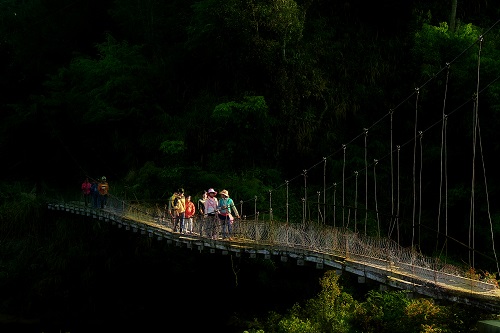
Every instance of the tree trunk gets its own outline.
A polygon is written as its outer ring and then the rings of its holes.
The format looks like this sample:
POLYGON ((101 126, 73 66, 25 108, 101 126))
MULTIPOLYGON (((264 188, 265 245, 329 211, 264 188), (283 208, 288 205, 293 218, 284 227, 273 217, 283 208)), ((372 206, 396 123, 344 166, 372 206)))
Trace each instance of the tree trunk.
POLYGON ((456 16, 457 4, 458 0, 452 0, 452 7, 451 9, 449 29, 451 32, 455 32, 456 26, 456 16))

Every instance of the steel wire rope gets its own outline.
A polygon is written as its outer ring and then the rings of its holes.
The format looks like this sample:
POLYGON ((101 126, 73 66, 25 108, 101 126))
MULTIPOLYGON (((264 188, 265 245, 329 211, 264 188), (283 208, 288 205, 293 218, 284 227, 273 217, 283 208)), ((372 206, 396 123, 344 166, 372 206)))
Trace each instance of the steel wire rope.
MULTIPOLYGON (((418 226, 419 230, 418 239, 418 245, 420 249, 420 229, 422 210, 422 180, 423 160, 423 150, 422 139, 423 135, 422 131, 419 131, 419 136, 420 158, 419 179, 419 201, 418 222, 418 226)), ((412 248, 414 247, 413 240, 412 242, 412 248)))
POLYGON ((390 167, 391 177, 390 175, 391 181, 391 213, 390 226, 394 220, 394 211, 395 207, 394 202, 394 167, 393 146, 393 114, 394 112, 392 108, 390 111, 390 167))
MULTIPOLYGON (((333 156, 342 150, 344 153, 343 179, 342 183, 343 187, 343 200, 343 207, 345 204, 345 181, 350 179, 352 177, 345 177, 345 152, 347 145, 354 142, 363 135, 366 135, 366 130, 374 127, 384 119, 388 116, 391 116, 391 124, 392 122, 392 116, 394 111, 402 105, 414 95, 415 91, 402 101, 394 108, 380 118, 376 121, 369 127, 364 129, 364 131, 353 138, 347 143, 342 145, 342 147, 336 151, 335 151, 326 157, 323 157, 323 159, 307 169, 304 169, 302 173, 297 175, 291 179, 286 181, 290 182, 302 176, 306 173, 322 163, 325 160, 333 156)), ((343 225, 345 222, 345 213, 343 210, 343 225)), ((276 187, 276 189, 288 183, 283 183, 276 187)), ((432 80, 432 78, 427 81, 421 87, 425 86, 428 82, 432 80)), ((331 187, 325 189, 325 191, 331 188, 331 187)), ((365 169, 369 169, 367 165, 365 169)))
MULTIPOLYGON (((391 161, 392 159, 392 141, 392 119, 394 111, 397 109, 408 100, 416 93, 418 94, 419 90, 427 85, 431 81, 440 73, 445 69, 449 67, 449 64, 453 63, 477 42, 477 40, 466 48, 444 67, 443 67, 435 74, 425 82, 405 99, 401 101, 398 105, 380 118, 369 127, 367 129, 374 127, 376 125, 389 115, 391 116, 391 161)), ((344 169, 345 167, 345 150, 347 145, 353 142, 365 133, 366 129, 365 131, 356 136, 352 139, 346 144, 343 144, 341 149, 344 151, 344 169)), ((326 159, 331 157, 341 150, 339 149, 307 169, 303 170, 306 172, 312 169, 320 164, 326 159)), ((287 183, 283 183, 274 189, 276 189, 286 184, 288 185, 288 182, 292 181, 299 177, 304 175, 304 173, 294 176, 291 180, 287 180, 287 183)), ((345 197, 344 199, 345 191, 344 185, 345 181, 345 173, 343 173, 343 207, 345 204, 345 197)), ((500 20, 498 20, 495 24, 488 29, 483 35, 489 32, 500 20)), ((343 224, 345 220, 345 213, 343 210, 343 224)), ((398 146, 401 147, 412 141, 410 140, 405 144, 398 146)), ((393 169, 391 162, 391 173, 393 169)), ((393 176, 391 176, 391 184, 393 179, 393 176)), ((414 201, 416 195, 414 190, 414 201)), ((366 164, 366 170, 369 168, 366 164)), ((307 193, 305 193, 305 200, 306 198, 307 193)), ((390 200, 393 202, 395 200, 390 200)), ((327 190, 325 187, 325 191, 327 190)))
MULTIPOLYGON (((391 162, 393 151, 392 147, 393 139, 392 135, 393 127, 392 128, 393 121, 393 112, 397 109, 413 96, 417 92, 414 91, 399 103, 396 107, 392 109, 369 127, 370 128, 376 125, 386 117, 390 115, 391 119, 391 162)), ((479 39, 472 43, 460 53, 451 61, 439 70, 431 77, 418 88, 417 89, 419 90, 427 85, 431 81, 436 78, 437 75, 449 67, 450 64, 454 62, 459 58, 469 49, 479 41, 479 39)), ((345 150, 347 144, 343 144, 341 148, 324 158, 329 158, 333 156, 340 151, 340 149, 345 150)), ((403 144, 399 145, 397 149, 399 151, 403 147, 410 142, 416 138, 413 138, 403 144)), ((395 188, 394 187, 393 182, 393 174, 392 176, 393 169, 392 162, 391 164, 391 189, 395 188)), ((498 19, 491 27, 487 29, 483 36, 491 30, 494 26, 500 22, 498 19)), ((364 133, 360 133, 359 135, 354 137, 348 144, 353 142, 364 133)), ((343 175, 343 192, 345 195, 344 184, 346 179, 343 175)), ((304 174, 299 174, 291 179, 293 180, 303 175, 304 174)), ((394 210, 393 204, 395 199, 392 199, 391 209, 394 210)), ((310 169, 320 164, 321 161, 311 167, 310 169)), ((345 220, 345 214, 343 211, 343 224, 345 220)), ((457 107, 454 111, 458 110, 462 107, 457 107)), ((434 126, 430 126, 425 130, 428 130, 434 126)), ((435 125, 443 120, 440 120, 433 125, 435 125)), ((279 187, 283 186, 286 183, 282 183, 279 187)), ((378 161, 382 160, 384 158, 379 158, 378 161)), ((332 187, 330 187, 324 190, 326 191, 332 187)), ((497 77, 492 83, 498 79, 497 77)), ((450 115, 454 112, 452 112, 447 115, 450 115)), ((467 103, 463 103, 462 106, 465 104, 467 103)), ((345 202, 343 202, 344 207, 345 202)), ((349 179, 350 177, 346 178, 349 179)))
POLYGON ((303 222, 305 226, 306 213, 307 207, 307 170, 304 170, 303 174, 304 182, 304 192, 303 203, 304 201, 303 208, 303 222))
MULTIPOLYGON (((463 108, 466 105, 470 102, 474 100, 474 97, 471 97, 446 115, 446 119, 447 119, 452 115, 463 108)), ((421 131, 425 133, 436 126, 437 125, 442 123, 443 119, 439 119, 439 120, 427 127, 427 128, 421 131)), ((481 89, 480 94, 487 88, 492 84, 499 80, 500 80, 500 75, 493 80, 485 87, 481 89)), ((413 142, 414 138, 413 137, 411 138, 405 142, 399 145, 400 148, 403 147, 407 146, 409 143, 413 142)), ((377 160, 381 161, 388 157, 392 153, 397 151, 397 147, 393 152, 384 155, 377 160)))
MULTIPOLYGON (((388 112, 381 117, 370 126, 366 129, 371 129, 380 122, 387 116, 392 116, 395 110, 396 110, 411 98, 415 94, 438 76, 442 72, 449 67, 449 65, 456 61, 459 58, 468 50, 476 44, 479 40, 479 38, 467 47, 460 52, 455 58, 442 67, 426 81, 421 85, 417 88, 397 105, 388 112)), ((342 145, 342 147, 323 158, 329 158, 340 152, 344 145, 347 145, 355 141, 364 134, 364 130, 363 132, 359 134, 346 143, 342 145)), ((482 35, 483 36, 491 30, 494 26, 500 22, 500 19, 484 32, 482 35)), ((308 169, 309 170, 320 164, 324 160, 321 160, 308 169)), ((303 174, 299 174, 295 178, 299 177, 303 174)))
POLYGON ((323 157, 324 162, 323 177, 323 217, 323 224, 326 224, 326 165, 327 161, 326 157, 323 157))
MULTIPOLYGON (((473 96, 458 106, 447 114, 441 119, 432 124, 422 131, 422 133, 425 133, 441 123, 446 122, 445 127, 445 134, 447 131, 447 122, 449 117, 453 115, 460 110, 466 105, 470 102, 474 100, 473 96)), ((488 88, 494 83, 499 80, 500 80, 500 76, 498 76, 491 81, 484 87, 479 91, 479 96, 488 88)), ((394 152, 399 152, 400 148, 406 146, 415 139, 412 138, 402 144, 397 146, 394 152)), ((378 159, 378 161, 385 160, 389 155, 392 159, 393 150, 391 152, 385 155, 378 159)), ((445 144, 445 149, 444 153, 445 155, 445 161, 447 160, 446 155, 447 155, 446 142, 446 135, 444 136, 445 144)), ((447 170, 446 166, 444 171, 445 177, 447 179, 447 170)), ((446 223, 448 219, 447 212, 447 208, 446 211, 446 223)), ((445 193, 446 203, 447 201, 447 196, 445 193)), ((399 199, 397 198, 396 202, 399 202, 399 199)), ((396 211, 396 217, 399 215, 396 211)), ((446 188, 447 186, 447 180, 446 180, 446 188)), ((442 232, 438 234, 443 235, 442 232)), ((399 185, 397 187, 399 190, 399 185)))
POLYGON ((333 185, 334 189, 333 200, 333 223, 334 229, 336 226, 336 199, 337 183, 334 183, 333 185))
POLYGON ((415 107, 414 130, 414 136, 413 159, 412 177, 413 193, 413 197, 412 220, 412 240, 411 244, 413 248, 414 243, 415 231, 415 225, 416 203, 416 159, 417 137, 418 115, 418 105, 420 90, 421 89, 417 88, 417 95, 415 101, 415 107))
POLYGON ((365 155, 364 153, 365 171, 365 219, 364 230, 365 236, 367 233, 367 229, 368 209, 368 170, 367 153, 367 149, 368 151, 367 145, 368 129, 366 128, 364 129, 365 133, 365 145, 364 149, 365 155))
POLYGON ((347 146, 344 143, 342 147, 343 149, 343 159, 342 178, 342 226, 345 227, 345 163, 346 157, 345 153, 346 149, 347 146))
POLYGON ((446 100, 447 96, 449 79, 450 69, 450 64, 447 64, 447 69, 443 102, 442 115, 441 143, 440 156, 440 173, 439 196, 438 209, 437 224, 437 228, 438 232, 436 235, 436 249, 438 248, 440 224, 441 216, 442 205, 443 179, 443 167, 444 169, 445 203, 444 207, 445 211, 445 222, 446 236, 447 234, 447 196, 448 192, 447 173, 447 155, 443 156, 446 152, 446 134, 447 116, 445 112, 446 108, 446 100), (444 159, 444 166, 443 163, 443 157, 444 159))
POLYGON ((354 172, 355 176, 355 195, 354 204, 355 202, 354 209, 354 231, 356 234, 357 230, 357 216, 358 200, 357 202, 358 196, 358 178, 359 172, 357 171, 354 172))
POLYGON ((380 221, 378 208, 377 191, 377 187, 376 168, 377 163, 378 165, 378 160, 375 159, 373 165, 374 185, 374 194, 375 206, 375 210, 377 222, 377 234, 380 239, 381 232, 380 231, 380 221))
MULTIPOLYGON (((391 119, 394 111, 398 108, 416 93, 414 92, 408 96, 403 100, 394 108, 390 110, 390 112, 381 117, 381 118, 369 127, 370 128, 374 126, 379 122, 383 120, 386 116, 391 115, 391 119)), ((451 63, 456 60, 477 42, 475 42, 465 49, 450 62, 451 63)), ((435 76, 441 72, 445 68, 442 68, 432 77, 423 84, 420 88, 424 87, 427 83, 431 81, 435 76)), ((487 29, 483 36, 489 32, 494 26, 500 22, 498 19, 491 27, 487 29)), ((60 9, 64 9, 68 7, 81 1, 82 0, 78 0, 71 3, 60 9)), ((359 137, 363 134, 362 133, 355 137, 347 143, 352 143, 359 137)), ((326 157, 327 158, 331 157, 340 150, 334 152, 326 157)), ((301 176, 301 173, 291 179, 291 181, 301 176)), ((276 189, 286 184, 283 183, 274 189, 276 189)), ((310 169, 316 166, 322 162, 319 162, 312 167, 308 169, 310 169)), ((391 129, 392 131, 392 126, 391 129)), ((392 153, 392 148, 391 151, 392 153)))
MULTIPOLYGON (((451 236, 447 236, 444 234, 440 232, 439 232, 441 236, 446 236, 446 238, 452 241, 453 241, 469 250, 473 251, 478 254, 484 257, 493 261, 496 261, 496 259, 492 257, 491 257, 484 253, 475 249, 470 248, 469 245, 451 236)), ((429 230, 433 232, 437 232, 437 230, 436 229, 431 227, 424 224, 422 224, 422 227, 429 230)))
MULTIPOLYGON (((472 101, 474 101, 474 97, 471 97, 471 98, 467 100, 453 110, 447 114, 443 117, 447 120, 452 115, 463 108, 465 105, 472 101)), ((442 118, 437 121, 429 126, 425 129, 421 131, 423 134, 430 130, 439 124, 443 123, 443 118, 442 118)), ((498 76, 482 89, 479 92, 479 94, 483 93, 488 87, 497 81, 500 80, 500 76, 498 76)), ((377 159, 377 161, 381 161, 385 159, 393 153, 397 151, 397 147, 395 150, 377 159)), ((399 145, 400 148, 406 146, 414 141, 413 137, 411 138, 405 142, 399 145)), ((373 165, 368 165, 371 166, 373 165)))
MULTIPOLYGON (((478 136, 478 101, 479 97, 478 94, 479 90, 480 74, 481 54, 482 44, 483 39, 481 35, 479 39, 480 40, 478 48, 478 56, 477 73, 476 92, 474 93, 473 114, 473 122, 472 155, 472 170, 470 207, 469 236, 469 246, 473 245, 472 246, 473 250, 475 247, 475 182, 476 172, 475 168, 476 160, 477 134, 478 136)), ((469 264, 473 269, 475 266, 475 257, 474 252, 469 252, 469 264)))
MULTIPOLYGON (((347 143, 342 145, 342 148, 323 158, 324 159, 329 158, 333 156, 341 150, 344 152, 343 177, 342 185, 343 185, 342 205, 345 206, 345 181, 350 179, 352 177, 345 177, 345 152, 347 145, 354 142, 363 135, 366 135, 366 130, 374 127, 375 126, 388 116, 392 116, 393 112, 402 105, 413 96, 416 92, 414 91, 401 102, 394 108, 389 111, 391 112, 386 113, 369 127, 363 130, 364 131, 353 138, 347 143)), ((297 175, 290 180, 294 180, 302 176, 310 170, 317 166, 323 162, 323 159, 307 169, 303 169, 303 173, 297 175)), ((342 213, 343 217, 343 224, 345 227, 345 213, 344 209, 342 213)), ((425 82, 421 87, 425 86, 429 82, 433 79, 431 78, 425 82)), ((281 183, 279 187, 285 185, 285 183, 281 183)), ((368 170, 368 164, 365 169, 368 170)), ((328 190, 328 188, 324 190, 328 190)))
MULTIPOLYGON (((146 215, 149 215, 154 217, 155 216, 150 214, 146 211, 140 210, 136 208, 134 208, 138 211, 146 215)), ((494 259, 476 250, 474 250, 474 251, 483 256, 489 259, 494 260, 494 259)), ((466 246, 467 245, 451 237, 448 237, 452 240, 453 240, 459 244, 466 246)), ((423 227, 430 229, 434 231, 436 230, 427 226, 423 225, 423 227)), ((356 207, 350 206, 348 206, 349 209, 353 209, 356 207)), ((299 204, 299 202, 297 202, 297 207, 299 204)), ((265 213, 267 212, 266 210, 265 213)), ((279 206, 278 208, 280 208, 279 206)), ((398 245, 399 247, 399 244, 398 245)))
POLYGON ((397 183, 398 181, 397 190, 397 205, 396 218, 395 222, 397 234, 397 243, 399 246, 400 242, 400 238, 399 240, 400 235, 399 231, 400 207, 400 148, 401 148, 398 144, 397 149, 398 153, 397 164, 397 183))
MULTIPOLYGON (((470 98, 444 116, 444 118, 440 119, 420 132, 423 134, 430 130, 439 124, 445 122, 447 123, 448 118, 454 114, 459 111, 468 103, 473 99, 470 98)), ((407 141, 397 146, 394 150, 376 160, 381 161, 389 157, 393 160, 393 156, 394 152, 398 152, 404 147, 405 147, 415 140, 412 138, 407 141)), ((479 94, 483 93, 487 88, 500 79, 500 75, 494 79, 486 86, 480 90, 479 94)), ((399 203, 399 194, 395 201, 392 193, 392 202, 391 207, 395 203, 399 203)), ((334 183, 334 184, 326 188, 326 192, 327 191, 338 186, 338 183, 334 183)), ((354 177, 355 176, 350 176, 348 177, 343 177, 342 184, 354 177)), ((447 179, 447 170, 445 170, 445 179, 447 179)), ((394 167, 391 166, 391 174, 393 173, 394 167)), ((391 189, 394 190, 394 184, 391 184, 391 189)), ((396 212, 396 219, 399 214, 400 213, 396 212)), ((399 193, 399 183, 397 186, 399 193)), ((391 176, 392 183, 394 178, 391 176)), ((395 221, 394 226, 398 225, 395 221)), ((447 127, 445 123, 445 132, 447 127)), ((445 157, 446 155, 446 146, 445 148, 445 157)), ((399 179, 399 170, 397 178, 399 179)), ((445 136, 445 144, 446 142, 446 134, 445 136)), ((446 222, 447 220, 447 212, 446 214, 446 222)), ((393 226, 390 230, 394 230, 393 226)), ((392 137, 390 142, 393 142, 392 137)), ((388 113, 391 115, 392 119, 392 113, 388 113)), ((389 236, 391 233, 389 231, 389 236)), ((447 194, 444 196, 447 197, 447 194)), ((394 213, 391 215, 394 216, 394 213)))
POLYGON ((482 142, 480 129, 479 116, 479 88, 480 68, 481 58, 480 58, 482 42, 482 37, 481 42, 479 46, 478 55, 478 61, 477 76, 478 78, 476 88, 476 93, 475 114, 476 122, 475 124, 478 131, 474 133, 477 135, 479 142, 480 155, 483 171, 483 177, 485 188, 485 193, 487 208, 488 219, 490 224, 490 230, 492 242, 492 248, 495 258, 497 268, 497 272, 500 272, 498 260, 495 248, 494 236, 492 222, 491 217, 489 197, 488 190, 486 174, 486 170, 483 152, 482 142))
POLYGON ((481 159, 483 170, 483 176, 485 187, 485 192, 487 208, 487 213, 490 226, 490 230, 492 242, 492 248, 495 259, 497 270, 500 274, 500 269, 496 252, 495 245, 493 227, 493 225, 491 217, 490 206, 489 195, 486 176, 486 171, 483 153, 481 136, 480 133, 480 127, 478 122, 479 142, 481 154, 481 159))

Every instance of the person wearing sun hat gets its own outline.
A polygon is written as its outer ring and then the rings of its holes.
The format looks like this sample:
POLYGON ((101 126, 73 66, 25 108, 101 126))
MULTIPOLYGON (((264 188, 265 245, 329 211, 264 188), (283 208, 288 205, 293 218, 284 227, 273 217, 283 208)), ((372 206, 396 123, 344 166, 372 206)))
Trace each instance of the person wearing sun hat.
POLYGON ((239 218, 239 213, 235 205, 233 200, 229 196, 229 191, 225 190, 220 191, 221 199, 219 199, 217 208, 218 212, 218 216, 220 220, 222 229, 222 235, 223 239, 232 240, 232 225, 234 220, 233 213, 236 218, 239 218))
POLYGON ((215 239, 216 237, 216 230, 217 232, 216 223, 216 213, 218 205, 218 201, 216 197, 217 193, 213 188, 209 188, 207 192, 207 197, 204 204, 204 210, 205 216, 207 237, 215 239))

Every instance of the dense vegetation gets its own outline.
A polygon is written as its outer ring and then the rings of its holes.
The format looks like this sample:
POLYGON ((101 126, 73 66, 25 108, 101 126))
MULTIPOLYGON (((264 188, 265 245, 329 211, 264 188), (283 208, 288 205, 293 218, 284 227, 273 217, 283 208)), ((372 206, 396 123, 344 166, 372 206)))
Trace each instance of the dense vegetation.
POLYGON ((320 271, 312 265, 298 266, 292 261, 286 263, 258 258, 226 256, 184 248, 118 228, 104 221, 45 209, 45 202, 31 193, 10 191, 10 198, 5 198, 8 188, 2 187, 0 193, 6 203, 0 206, 0 227, 2 231, 0 242, 0 331, 5 332, 21 332, 159 331, 181 326, 187 333, 203 330, 233 333, 240 332, 383 332, 477 332, 478 320, 495 319, 497 315, 461 304, 438 304, 430 299, 412 299, 403 291, 377 291, 377 283, 358 284, 356 276, 345 273, 339 277, 332 271, 320 271))
MULTIPOLYGON (((424 131, 421 162, 426 164, 419 187, 427 192, 420 198, 415 191, 415 149, 408 149, 400 155, 402 206, 398 216, 402 246, 414 245, 415 217, 418 213, 418 251, 475 267, 471 274, 499 274, 493 240, 500 235, 499 184, 498 142, 500 74, 500 6, 486 1, 406 1, 386 0, 377 2, 324 0, 173 0, 169 1, 93 0, 85 1, 39 0, 5 0, 0 3, 0 172, 2 210, 0 220, 8 232, 2 233, 1 248, 14 239, 21 245, 31 244, 33 229, 40 231, 39 210, 19 206, 24 199, 63 198, 77 194, 83 178, 107 175, 113 195, 149 203, 163 203, 175 188, 182 186, 194 196, 208 187, 228 188, 234 200, 255 200, 259 211, 269 212, 269 190, 277 202, 285 200, 283 181, 293 179, 328 155, 328 182, 339 181, 338 174, 344 163, 352 170, 363 170, 364 141, 358 139, 368 127, 370 162, 392 151, 387 121, 382 129, 369 127, 394 111, 394 135, 401 144, 412 138, 417 142, 415 113, 418 109, 418 130, 424 131), (347 143, 355 153, 342 162, 342 146, 347 143), (446 172, 430 172, 442 166, 446 155, 446 172), (437 186, 446 183, 446 192, 437 186)), ((359 201, 360 216, 366 214, 365 230, 374 235, 380 232, 378 211, 389 212, 382 221, 395 220, 389 167, 381 162, 377 171, 366 168, 366 175, 378 177, 378 198, 363 188, 350 187, 344 196, 377 199, 379 207, 359 201)), ((290 183, 292 220, 303 219, 301 198, 305 185, 300 181, 290 183)), ((322 172, 309 172, 307 189, 311 196, 322 190, 322 172)), ((284 219, 285 209, 273 209, 275 219, 284 219)), ((395 224, 384 223, 382 235, 388 235, 395 224)), ((333 223, 332 205, 325 221, 333 223)), ((333 190, 323 194, 332 202, 333 190)))
POLYGON ((264 333, 277 332, 327 332, 338 333, 342 332, 387 333, 421 332, 426 333, 449 332, 478 332, 477 319, 493 319, 495 316, 482 315, 477 311, 454 305, 442 306, 429 299, 409 299, 405 291, 388 291, 382 292, 373 290, 369 291, 363 301, 356 300, 339 285, 339 278, 334 271, 327 271, 321 281, 321 290, 315 297, 308 300, 302 305, 297 303, 285 314, 280 314, 272 311, 265 322, 255 322, 253 328, 246 332, 264 333))

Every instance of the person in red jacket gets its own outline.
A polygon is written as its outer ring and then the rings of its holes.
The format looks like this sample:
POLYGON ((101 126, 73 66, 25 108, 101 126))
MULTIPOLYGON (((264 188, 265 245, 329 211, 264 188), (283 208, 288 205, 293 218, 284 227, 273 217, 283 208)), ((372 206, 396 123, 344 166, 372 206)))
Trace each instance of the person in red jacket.
POLYGON ((89 181, 88 176, 82 184, 81 183, 81 187, 82 193, 84 198, 85 206, 89 206, 88 205, 90 201, 90 192, 91 184, 89 181))
POLYGON ((185 223, 184 222, 186 233, 188 233, 192 234, 193 232, 193 218, 196 212, 196 209, 194 204, 191 200, 191 196, 189 194, 186 198, 185 207, 185 219, 184 217, 185 223))

